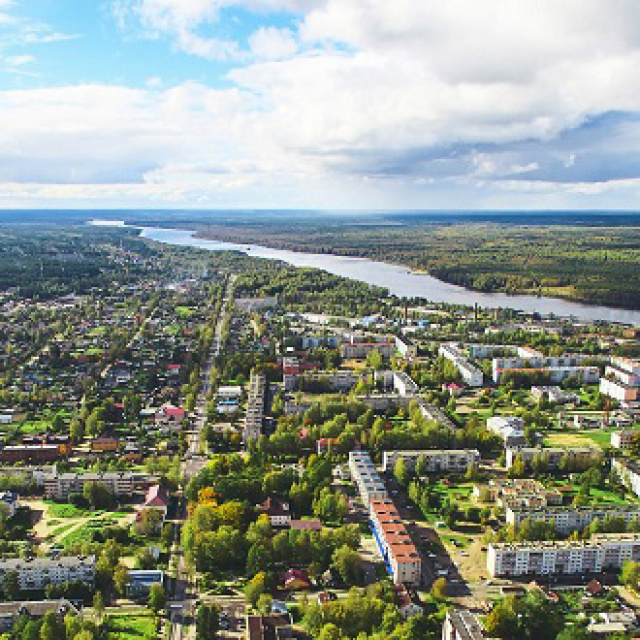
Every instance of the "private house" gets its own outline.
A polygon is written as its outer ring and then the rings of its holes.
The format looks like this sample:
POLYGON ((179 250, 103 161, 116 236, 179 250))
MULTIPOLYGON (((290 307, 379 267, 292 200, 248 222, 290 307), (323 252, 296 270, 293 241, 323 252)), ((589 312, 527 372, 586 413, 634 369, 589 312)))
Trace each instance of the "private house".
POLYGON ((291 519, 290 505, 288 501, 276 496, 270 496, 258 506, 261 512, 262 513, 268 515, 272 526, 275 527, 284 527, 289 526, 291 519))

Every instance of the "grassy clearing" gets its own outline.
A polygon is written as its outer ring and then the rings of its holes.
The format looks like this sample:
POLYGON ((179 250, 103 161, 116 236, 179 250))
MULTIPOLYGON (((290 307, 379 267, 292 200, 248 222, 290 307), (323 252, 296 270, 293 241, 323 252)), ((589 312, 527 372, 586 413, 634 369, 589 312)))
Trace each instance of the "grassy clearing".
POLYGON ((125 613, 109 614, 107 620, 109 631, 109 638, 115 640, 128 640, 132 639, 149 640, 157 638, 155 616, 149 611, 141 611, 135 610, 125 613))
POLYGON ((58 518, 62 519, 90 517, 100 515, 103 511, 94 511, 79 508, 71 504, 66 504, 48 503, 48 515, 54 518, 58 518))

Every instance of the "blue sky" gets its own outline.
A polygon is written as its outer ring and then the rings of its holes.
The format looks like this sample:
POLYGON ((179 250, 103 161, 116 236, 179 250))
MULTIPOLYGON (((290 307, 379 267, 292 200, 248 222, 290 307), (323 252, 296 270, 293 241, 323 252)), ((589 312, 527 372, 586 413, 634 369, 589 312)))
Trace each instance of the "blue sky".
POLYGON ((0 207, 283 208, 371 209, 416 208, 636 208, 640 189, 640 4, 633 0, 457 0, 213 0, 0 0, 0 207))

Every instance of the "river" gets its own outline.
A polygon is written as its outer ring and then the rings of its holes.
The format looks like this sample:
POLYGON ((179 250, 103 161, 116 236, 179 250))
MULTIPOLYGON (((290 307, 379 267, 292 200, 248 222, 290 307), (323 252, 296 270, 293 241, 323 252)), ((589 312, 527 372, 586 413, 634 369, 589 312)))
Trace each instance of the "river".
POLYGON ((187 246, 216 251, 237 250, 254 257, 281 260, 297 267, 309 267, 322 269, 330 273, 387 288, 393 295, 411 297, 422 297, 432 302, 441 302, 466 305, 477 305, 487 308, 507 307, 544 315, 553 314, 557 316, 574 317, 583 321, 601 320, 636 325, 640 325, 640 311, 636 311, 576 303, 555 298, 497 293, 485 293, 473 291, 441 281, 429 275, 410 272, 407 268, 364 258, 347 257, 329 254, 316 254, 276 249, 250 244, 239 244, 195 238, 193 231, 185 230, 143 227, 141 235, 145 238, 172 245, 187 246))

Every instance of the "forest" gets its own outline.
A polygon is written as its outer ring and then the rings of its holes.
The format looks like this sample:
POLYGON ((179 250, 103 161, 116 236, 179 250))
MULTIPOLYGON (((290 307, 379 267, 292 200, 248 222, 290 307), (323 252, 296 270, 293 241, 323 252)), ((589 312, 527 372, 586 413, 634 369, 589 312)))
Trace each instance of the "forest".
POLYGON ((500 224, 488 222, 448 222, 406 218, 394 223, 383 221, 358 222, 353 219, 323 218, 291 220, 261 219, 249 221, 245 218, 223 224, 197 225, 199 235, 206 238, 243 243, 256 243, 282 249, 363 257, 403 265, 417 271, 423 271, 447 282, 486 292, 521 293, 552 296, 590 303, 640 310, 640 226, 572 226, 536 224, 500 224))

